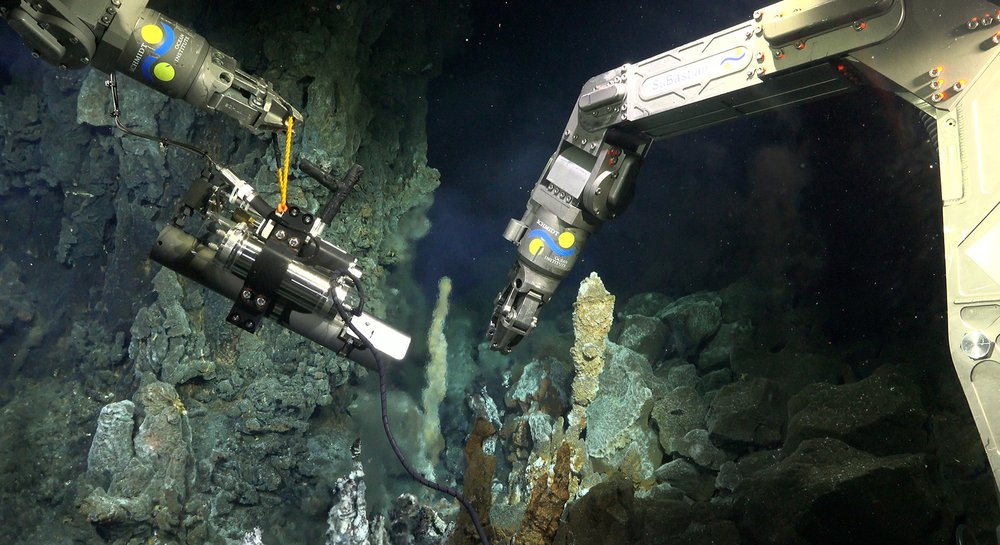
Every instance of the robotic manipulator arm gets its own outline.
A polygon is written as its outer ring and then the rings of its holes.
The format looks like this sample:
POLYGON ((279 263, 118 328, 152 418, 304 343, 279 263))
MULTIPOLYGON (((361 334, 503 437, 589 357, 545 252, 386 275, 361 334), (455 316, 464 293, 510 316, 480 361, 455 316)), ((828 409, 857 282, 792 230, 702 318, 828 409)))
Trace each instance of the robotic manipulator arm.
POLYGON ((584 87, 558 147, 533 190, 522 220, 512 220, 503 236, 517 245, 517 257, 507 285, 499 294, 488 333, 492 349, 507 352, 534 328, 539 310, 571 268, 587 236, 627 205, 636 171, 651 141, 734 119, 839 94, 865 83, 892 92, 918 109, 935 128, 941 186, 948 311, 948 336, 953 363, 978 427, 999 488, 1000 483, 1000 363, 995 346, 1000 338, 1000 191, 1000 171, 994 159, 1000 140, 995 121, 1000 118, 1000 3, 996 0, 788 0, 758 9, 749 20, 635 64, 629 64, 591 79, 584 87))
POLYGON ((288 116, 302 122, 302 115, 286 100, 277 94, 270 83, 241 70, 236 60, 211 46, 204 38, 154 10, 146 8, 147 0, 0 0, 0 14, 20 36, 35 56, 60 67, 78 68, 89 64, 106 73, 121 72, 172 98, 181 98, 196 106, 224 113, 248 128, 267 131, 283 131, 288 116))

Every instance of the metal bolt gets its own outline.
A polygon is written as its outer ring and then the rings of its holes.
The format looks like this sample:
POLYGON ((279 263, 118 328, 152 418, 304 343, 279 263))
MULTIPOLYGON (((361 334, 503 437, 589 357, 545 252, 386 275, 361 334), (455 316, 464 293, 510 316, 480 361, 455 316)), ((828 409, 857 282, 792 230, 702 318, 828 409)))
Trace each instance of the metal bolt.
POLYGON ((772 55, 777 59, 783 58, 784 56, 783 50, 779 49, 776 49, 772 51, 772 55))
POLYGON ((746 73, 746 75, 748 79, 753 77, 755 75, 755 71, 753 70, 748 70, 746 73))
POLYGON ((758 37, 763 35, 764 31, 762 27, 759 26, 755 28, 755 33, 758 37))
POLYGON ((757 10, 753 12, 753 19, 758 22, 762 21, 763 17, 764 14, 762 10, 757 10))
POLYGON ((268 302, 267 298, 261 295, 256 298, 254 302, 257 307, 262 310, 266 307, 268 302))
POLYGON ((111 2, 113 6, 118 7, 122 6, 121 5, 121 1, 119 0, 112 0, 111 2))
POLYGON ((939 92, 934 94, 933 94, 931 98, 932 102, 937 103, 942 102, 946 97, 944 93, 939 92))
POLYGON ((928 76, 934 78, 938 77, 941 73, 943 71, 942 67, 938 66, 939 67, 935 67, 928 71, 928 76))
POLYGON ((974 331, 965 334, 960 344, 960 349, 970 358, 976 360, 983 359, 989 355, 993 347, 993 342, 981 331, 974 331))
POLYGON ((298 217, 300 210, 296 207, 291 207, 289 212, 292 217, 298 217))
POLYGON ((867 23, 863 21, 854 21, 853 26, 854 30, 859 32, 865 30, 867 27, 867 23))
POLYGON ((297 237, 291 237, 288 241, 288 245, 292 248, 297 248, 300 244, 300 239, 297 237))
POLYGON ((930 85, 931 89, 936 90, 940 89, 943 85, 945 81, 941 79, 937 79, 932 81, 930 85))
POLYGON ((967 28, 970 30, 974 30, 978 28, 980 23, 978 19, 976 18, 971 18, 967 23, 967 28))
POLYGON ((42 4, 40 3, 34 3, 33 5, 32 3, 32 8, 36 11, 41 11, 42 9, 42 4))
POLYGON ((87 64, 89 63, 91 59, 89 57, 85 56, 80 59, 83 64, 87 64))
POLYGON ((7 8, 5 7, 0 6, 0 15, 3 15, 7 13, 7 8))
POLYGON ((747 30, 745 34, 746 39, 751 39, 753 36, 753 31, 751 30, 747 30))
POLYGON ((581 144, 585 146, 588 142, 588 139, 584 138, 583 140, 582 138, 581 144))
POLYGON ((997 32, 992 38, 992 42, 995 44, 1000 44, 1000 32, 997 32))
POLYGON ((110 23, 111 18, 107 15, 105 15, 101 17, 101 22, 106 24, 110 23))
POLYGON ((62 70, 66 70, 68 69, 67 65, 63 64, 61 64, 57 67, 62 70))
POLYGON ((239 322, 240 320, 240 316, 238 313, 234 313, 229 316, 229 320, 232 322, 239 322))
POLYGON ((36 59, 40 58, 40 53, 37 51, 32 51, 31 54, 32 57, 36 59))
POLYGON ((591 150, 595 150, 597 146, 597 144, 592 142, 590 146, 591 150))
POLYGON ((764 53, 762 52, 758 52, 756 56, 756 59, 758 63, 764 62, 765 58, 766 58, 764 53))
POLYGON ((572 138, 573 141, 577 141, 579 137, 578 135, 574 134, 572 138))
POLYGON ((982 22, 983 26, 987 26, 992 25, 995 21, 995 20, 992 15, 988 14, 985 14, 982 19, 982 22))
POLYGON ((112 15, 116 14, 117 10, 113 7, 109 7, 106 9, 106 13, 110 14, 108 15, 112 15))
POLYGON ((965 88, 965 81, 963 80, 959 80, 959 81, 954 84, 953 83, 952 89, 956 92, 960 92, 964 90, 965 88))
POLYGON ((564 137, 568 137, 570 136, 570 132, 569 130, 565 130, 564 133, 564 137))
POLYGON ((801 41, 796 44, 796 49, 800 50, 804 50, 806 48, 806 44, 805 41, 801 41))
POLYGON ((767 70, 766 68, 762 67, 761 67, 757 69, 757 73, 758 77, 762 77, 766 74, 767 70))
POLYGON ((79 43, 79 39, 78 38, 74 36, 70 36, 69 41, 73 44, 77 44, 79 43))
POLYGON ((274 235, 277 240, 284 240, 287 236, 285 231, 283 230, 278 230, 274 235))
POLYGON ((48 30, 50 26, 50 24, 46 22, 40 22, 37 26, 43 30, 48 30))
POLYGON ((307 225, 310 225, 313 221, 313 216, 309 214, 305 214, 302 219, 303 223, 307 225))
POLYGON ((246 328, 251 329, 253 329, 255 325, 255 322, 252 320, 247 320, 245 323, 246 328))
POLYGON ((241 298, 245 300, 248 300, 252 298, 253 294, 252 290, 248 289, 250 288, 245 288, 241 293, 241 298))

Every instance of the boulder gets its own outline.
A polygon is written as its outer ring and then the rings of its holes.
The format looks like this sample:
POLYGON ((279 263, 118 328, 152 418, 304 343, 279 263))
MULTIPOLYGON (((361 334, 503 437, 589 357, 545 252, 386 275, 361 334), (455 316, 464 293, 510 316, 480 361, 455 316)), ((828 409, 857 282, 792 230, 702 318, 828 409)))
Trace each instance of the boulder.
POLYGON ((678 454, 691 460, 700 467, 713 470, 718 470, 724 463, 730 459, 729 455, 714 445, 709 438, 709 431, 702 429, 697 429, 689 432, 682 438, 677 447, 678 454))
POLYGON ((712 497, 715 489, 714 476, 700 469, 689 461, 679 458, 662 465, 656 470, 655 475, 658 482, 667 483, 673 487, 681 490, 690 498, 697 501, 706 501, 712 497))
POLYGON ((630 297, 616 314, 619 319, 623 319, 632 316, 639 316, 654 317, 662 310, 672 302, 672 298, 664 294, 656 292, 645 292, 630 297))
POLYGON ((683 297, 673 302, 658 313, 656 317, 663 321, 669 329, 670 341, 672 346, 668 346, 668 350, 680 354, 692 353, 715 334, 719 330, 721 323, 721 298, 714 293, 700 292, 683 297))
POLYGON ((808 385, 818 383, 838 384, 843 382, 845 365, 838 359, 822 355, 785 350, 777 353, 767 352, 736 357, 732 360, 732 370, 736 376, 767 378, 779 384, 789 396, 793 396, 808 385))
POLYGON ((856 449, 836 439, 807 439, 800 443, 796 451, 776 465, 745 478, 734 491, 736 517, 743 533, 750 542, 768 545, 871 543, 886 544, 946 544, 954 521, 941 502, 942 492, 934 487, 930 469, 924 457, 917 455, 898 455, 878 457, 856 449))
POLYGON ((806 388, 788 401, 789 422, 786 449, 793 450, 803 441, 814 438, 831 437, 873 454, 881 455, 927 451, 928 445, 928 416, 923 408, 918 387, 908 377, 891 370, 878 372, 859 382, 840 386, 819 383, 806 388))
POLYGON ((682 440, 687 433, 695 429, 703 429, 708 406, 697 391, 689 386, 676 388, 654 402, 651 417, 659 432, 659 442, 665 452, 670 455, 676 454, 679 450, 682 440))
POLYGON ((766 379, 754 379, 735 382, 721 388, 712 401, 706 417, 707 426, 713 440, 719 445, 736 450, 747 450, 753 447, 763 447, 780 445, 787 417, 786 409, 787 397, 783 390, 775 383, 766 379))
POLYGON ((704 349, 699 354, 697 360, 698 369, 703 373, 730 367, 734 356, 746 351, 751 347, 752 341, 753 328, 749 320, 742 320, 738 322, 722 324, 716 334, 704 349))
POLYGON ((656 362, 662 357, 668 342, 668 329, 659 319, 640 315, 632 315, 624 318, 617 340, 618 344, 633 350, 640 354, 649 362, 656 362))

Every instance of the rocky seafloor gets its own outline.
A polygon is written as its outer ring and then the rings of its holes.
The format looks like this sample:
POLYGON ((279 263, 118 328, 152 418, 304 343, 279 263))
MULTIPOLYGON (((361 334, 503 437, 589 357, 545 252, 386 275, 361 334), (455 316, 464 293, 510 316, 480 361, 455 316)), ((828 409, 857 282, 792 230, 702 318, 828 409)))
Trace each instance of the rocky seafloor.
MULTIPOLYGON (((480 313, 455 303, 433 313, 408 276, 414 241, 428 230, 425 214, 440 177, 426 159, 427 86, 468 29, 462 6, 387 1, 301 4, 277 13, 262 4, 184 1, 156 7, 196 26, 209 40, 284 91, 311 119, 298 145, 302 155, 340 172, 356 161, 368 171, 326 237, 359 256, 372 294, 371 311, 415 336, 414 361, 425 356, 446 388, 418 402, 422 371, 397 379, 404 391, 391 391, 390 408, 405 451, 442 481, 462 487, 478 507, 494 543, 656 543, 687 544, 956 543, 956 531, 992 543, 998 518, 995 485, 948 357, 939 320, 885 343, 832 343, 821 316, 786 286, 751 275, 710 291, 638 294, 616 299, 596 277, 583 281, 573 313, 547 311, 538 330, 511 357, 491 353, 481 341, 480 313), (421 434, 435 409, 440 422, 440 444, 421 434)), ((3 50, 17 52, 0 64, 0 300, 0 463, 0 538, 14 544, 424 544, 477 542, 458 506, 413 484, 389 453, 379 428, 377 391, 371 374, 270 323, 255 337, 223 324, 230 303, 145 260, 149 245, 201 165, 181 153, 112 133, 102 75, 92 71, 62 72, 33 60, 7 32, 3 50)), ((124 121, 129 126, 204 145, 273 200, 276 176, 269 140, 123 81, 124 121)), ((325 190, 296 175, 290 199, 315 209, 325 190)))

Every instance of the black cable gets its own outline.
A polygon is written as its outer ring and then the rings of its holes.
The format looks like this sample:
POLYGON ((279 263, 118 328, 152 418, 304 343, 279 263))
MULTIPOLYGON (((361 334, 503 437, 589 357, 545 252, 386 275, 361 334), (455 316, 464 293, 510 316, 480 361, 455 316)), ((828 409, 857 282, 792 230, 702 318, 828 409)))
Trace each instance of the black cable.
MULTIPOLYGON (((415 480, 423 486, 450 496, 457 500, 467 512, 475 527, 482 545, 491 545, 488 537, 476 512, 469 501, 457 490, 435 482, 425 477, 410 464, 399 447, 391 429, 388 415, 386 371, 378 352, 367 338, 353 325, 351 313, 345 307, 338 297, 332 297, 339 315, 345 322, 347 326, 366 346, 360 346, 355 349, 370 349, 376 365, 379 381, 380 400, 383 428, 389 443, 395 455, 406 472, 415 480)), ((360 315, 364 304, 365 295, 360 279, 348 271, 338 270, 333 273, 350 279, 358 291, 359 301, 357 306, 354 310, 354 315, 360 315)))
POLYGON ((112 96, 112 109, 111 116, 114 118, 116 125, 120 130, 129 135, 153 141, 165 146, 174 146, 189 152, 200 156, 207 160, 214 168, 219 166, 214 159, 210 156, 208 152, 189 144, 170 139, 135 131, 125 126, 120 119, 120 102, 115 72, 109 74, 110 79, 105 84, 110 88, 112 96))

